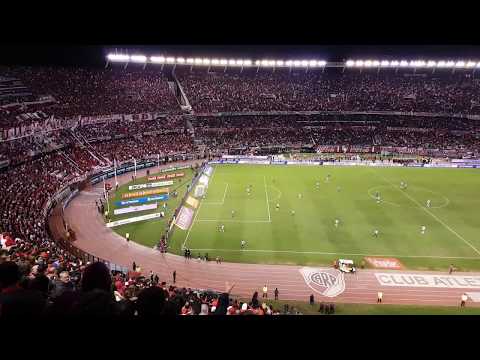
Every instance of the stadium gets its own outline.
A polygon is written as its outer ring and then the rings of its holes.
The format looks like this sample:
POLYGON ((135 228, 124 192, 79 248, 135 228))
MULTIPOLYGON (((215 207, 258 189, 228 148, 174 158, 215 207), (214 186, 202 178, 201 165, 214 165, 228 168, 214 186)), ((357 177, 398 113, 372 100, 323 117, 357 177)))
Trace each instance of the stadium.
POLYGON ((226 57, 188 57, 183 54, 106 51, 102 67, 0 66, 0 172, 1 196, 0 320, 25 316, 54 318, 92 316, 123 318, 152 318, 165 315, 400 314, 480 314, 480 224, 477 210, 480 206, 480 59, 372 58, 339 60, 324 58, 276 58, 226 57))

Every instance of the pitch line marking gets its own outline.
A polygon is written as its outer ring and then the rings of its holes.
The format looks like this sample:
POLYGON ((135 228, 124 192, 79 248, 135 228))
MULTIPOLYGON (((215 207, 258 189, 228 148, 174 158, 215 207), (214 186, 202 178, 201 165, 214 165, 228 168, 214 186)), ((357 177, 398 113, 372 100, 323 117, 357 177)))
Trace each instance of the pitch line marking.
POLYGON ((220 202, 212 202, 204 201, 205 204, 210 205, 224 205, 225 200, 227 191, 228 189, 229 184, 227 182, 226 185, 222 201, 220 202))
POLYGON ((268 222, 271 222, 271 219, 270 208, 268 196, 267 190, 266 179, 264 175, 263 179, 264 177, 264 183, 266 198, 267 205, 268 217, 268 222))
POLYGON ((419 202, 404 191, 398 188, 391 182, 384 177, 380 175, 379 175, 383 180, 391 185, 409 199, 413 202, 420 208, 435 219, 438 222, 442 225, 448 230, 472 248, 476 253, 480 255, 480 251, 475 248, 472 244, 465 239, 454 230, 426 208, 419 203, 419 202))
POLYGON ((189 237, 190 232, 194 225, 198 214, 200 211, 201 205, 202 207, 203 202, 200 202, 200 204, 196 213, 195 214, 194 218, 185 238, 184 242, 182 246, 182 249, 184 249, 186 244, 189 237))
POLYGON ((272 253, 286 253, 303 254, 326 255, 338 255, 359 256, 382 257, 410 258, 423 258, 446 259, 461 259, 480 260, 480 257, 459 257, 449 256, 415 255, 395 255, 387 254, 389 255, 379 254, 351 253, 326 252, 316 251, 306 251, 284 250, 272 250, 234 249, 205 249, 197 248, 190 250, 203 251, 210 251, 233 252, 249 252, 272 253))

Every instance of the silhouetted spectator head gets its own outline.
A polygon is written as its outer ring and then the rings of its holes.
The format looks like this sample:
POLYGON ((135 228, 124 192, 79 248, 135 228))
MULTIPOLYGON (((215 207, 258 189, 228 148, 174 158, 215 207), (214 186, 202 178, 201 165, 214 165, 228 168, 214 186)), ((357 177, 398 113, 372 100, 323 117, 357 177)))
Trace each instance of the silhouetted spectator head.
POLYGON ((105 264, 101 262, 96 262, 87 266, 84 271, 81 282, 81 288, 83 292, 91 291, 95 289, 102 290, 107 292, 111 292, 112 281, 109 270, 105 264))
POLYGON ((118 314, 116 304, 111 293, 94 287, 93 289, 82 294, 79 301, 73 306, 73 315, 81 319, 86 318, 113 318, 118 314))
POLYGON ((165 303, 165 294, 164 290, 158 287, 151 287, 143 290, 139 293, 138 298, 136 302, 137 306, 138 316, 139 318, 146 319, 152 317, 156 317, 162 315, 165 303))
POLYGON ((15 262, 8 261, 4 263, 0 264, 0 290, 10 287, 18 283, 20 279, 20 272, 18 266, 15 262))

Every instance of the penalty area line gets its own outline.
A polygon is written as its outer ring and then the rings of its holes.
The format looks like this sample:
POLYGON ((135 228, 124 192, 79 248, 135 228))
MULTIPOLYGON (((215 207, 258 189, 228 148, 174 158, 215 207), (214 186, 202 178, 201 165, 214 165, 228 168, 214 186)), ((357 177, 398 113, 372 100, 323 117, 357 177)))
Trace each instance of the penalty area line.
POLYGON ((267 207, 268 215, 268 222, 271 222, 270 205, 268 197, 266 181, 265 175, 263 178, 264 178, 264 183, 266 198, 267 207))

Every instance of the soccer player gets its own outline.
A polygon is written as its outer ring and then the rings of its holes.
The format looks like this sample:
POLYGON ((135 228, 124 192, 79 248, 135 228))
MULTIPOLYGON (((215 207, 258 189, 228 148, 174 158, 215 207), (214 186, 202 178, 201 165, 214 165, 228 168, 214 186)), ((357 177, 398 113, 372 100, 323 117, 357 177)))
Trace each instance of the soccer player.
POLYGON ((337 186, 337 192, 340 192, 341 190, 340 186, 337 186))
POLYGON ((338 228, 339 224, 340 220, 339 222, 339 219, 335 219, 335 227, 338 228))
POLYGON ((379 232, 376 228, 373 233, 374 238, 375 237, 378 237, 379 233, 379 232))
POLYGON ((247 187, 247 195, 250 195, 250 188, 247 187))
POLYGON ((241 243, 241 249, 245 249, 244 248, 246 244, 246 241, 244 240, 242 240, 241 243))
POLYGON ((295 215, 295 211, 293 210, 291 210, 291 214, 292 216, 295 215))
POLYGON ((431 200, 427 200, 426 204, 427 208, 430 208, 431 206, 431 200))
POLYGON ((298 195, 299 200, 300 199, 302 199, 302 195, 300 192, 298 195))
POLYGON ((320 184, 321 183, 317 181, 316 184, 317 189, 319 189, 320 184))
POLYGON ((233 209, 231 212, 231 217, 234 218, 235 212, 233 209))
POLYGON ((421 233, 422 235, 425 234, 426 228, 426 226, 421 226, 421 233))
POLYGON ((276 206, 276 211, 278 211, 280 207, 279 203, 277 203, 276 206))
POLYGON ((222 223, 220 226, 220 232, 224 232, 225 227, 224 226, 222 223))

